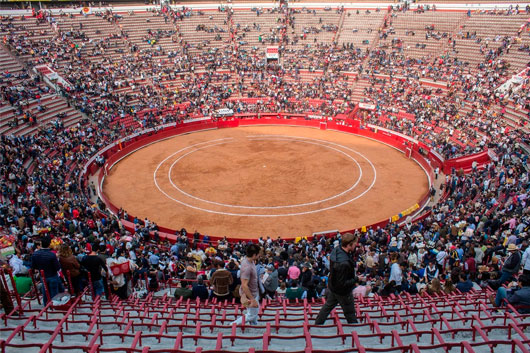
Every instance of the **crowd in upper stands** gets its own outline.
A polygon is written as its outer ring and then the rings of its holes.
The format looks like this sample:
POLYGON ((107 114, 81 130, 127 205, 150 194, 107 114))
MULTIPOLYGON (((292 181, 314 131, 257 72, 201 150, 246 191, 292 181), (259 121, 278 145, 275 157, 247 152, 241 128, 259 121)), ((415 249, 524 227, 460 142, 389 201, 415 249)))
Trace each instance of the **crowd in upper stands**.
MULTIPOLYGON (((426 134, 428 140, 447 157, 461 156, 482 148, 491 139, 504 132, 507 124, 497 117, 504 115, 495 108, 505 106, 510 98, 522 107, 529 107, 527 100, 528 86, 502 94, 492 89, 507 79, 509 65, 503 58, 504 50, 484 54, 484 62, 475 68, 468 66, 453 52, 438 57, 414 59, 395 49, 368 48, 322 43, 300 49, 288 49, 294 39, 286 28, 293 25, 300 14, 295 10, 268 10, 268 12, 278 11, 280 52, 285 55, 281 65, 265 65, 260 55, 251 55, 234 43, 198 55, 178 31, 160 32, 148 31, 147 42, 150 37, 171 36, 179 48, 167 51, 160 45, 140 49, 125 30, 102 39, 86 38, 79 44, 76 33, 83 33, 82 20, 78 28, 61 28, 59 18, 44 11, 34 14, 41 22, 51 24, 55 31, 49 39, 31 39, 32 33, 23 33, 23 25, 15 24, 8 18, 1 22, 2 29, 8 32, 3 41, 18 55, 32 55, 31 65, 46 63, 59 70, 73 87, 61 91, 70 103, 95 121, 105 124, 130 115, 144 127, 160 124, 160 115, 167 115, 164 122, 181 119, 192 115, 210 115, 220 108, 232 108, 235 112, 282 111, 294 113, 317 112, 330 116, 350 111, 353 107, 351 82, 354 78, 343 73, 356 73, 356 79, 369 79, 372 85, 364 90, 364 100, 376 103, 376 111, 369 115, 369 121, 414 135, 426 134), (123 40, 127 48, 118 63, 109 54, 114 46, 112 40, 123 40), (449 82, 447 89, 436 89, 420 84, 419 79, 449 82), (394 118, 399 110, 416 115, 416 122, 409 122, 394 118), (237 101, 237 97, 259 97, 264 99, 256 104, 237 101), (323 71, 309 80, 303 78, 299 70, 323 71), (459 131, 461 144, 449 140, 455 129, 459 131), (172 112, 168 114, 140 114, 147 109, 172 112), (178 87, 171 82, 182 78, 178 87), (216 73, 227 68, 230 72, 216 73), (467 107, 465 117, 460 113, 467 107), (433 124, 442 131, 434 131, 433 124), (310 100, 317 100, 322 103, 316 104, 310 100), (158 57, 167 54, 167 59, 158 57), (101 60, 93 60, 101 55, 101 60)), ((164 17, 176 27, 189 16, 199 16, 187 8, 154 12, 154 16, 164 17)), ((255 27, 247 29, 234 21, 228 9, 227 18, 233 39, 248 31, 256 31, 255 27)), ((109 21, 119 23, 121 16, 108 11, 100 15, 109 21)), ((515 138, 522 137, 516 128, 511 131, 515 138)), ((505 41, 501 47, 512 45, 505 41)), ((514 33, 513 38, 523 35, 514 33)))
MULTIPOLYGON (((110 290, 124 298, 147 281, 147 290, 158 291, 170 279, 180 279, 175 296, 231 298, 237 294, 239 262, 245 253, 245 242, 213 241, 208 236, 178 231, 176 245, 158 241, 156 223, 135 218, 136 233, 127 232, 118 218, 107 211, 92 186, 82 187, 77 179, 85 162, 105 145, 135 130, 173 121, 184 121, 190 117, 208 115, 223 107, 239 112, 285 111, 293 113, 313 111, 330 116, 353 110, 351 80, 368 79, 371 84, 364 91, 366 101, 377 105, 373 111, 360 115, 363 124, 370 123, 424 139, 446 159, 490 148, 493 161, 466 174, 456 170, 445 176, 439 191, 442 197, 422 221, 359 232, 360 241, 356 251, 358 284, 355 294, 440 293, 489 286, 496 289, 511 282, 521 270, 530 271, 528 192, 530 188, 527 158, 521 144, 529 141, 522 126, 509 129, 498 109, 512 102, 528 110, 528 85, 502 94, 494 90, 509 74, 502 50, 484 55, 484 62, 476 68, 465 67, 455 56, 448 55, 424 61, 376 48, 370 50, 327 43, 294 51, 283 67, 266 63, 231 46, 199 56, 177 33, 149 33, 146 41, 170 35, 180 49, 171 53, 165 67, 157 58, 164 49, 139 49, 123 30, 117 36, 128 44, 118 63, 105 55, 98 61, 92 59, 108 51, 113 45, 104 39, 78 46, 72 38, 83 38, 83 28, 55 28, 56 18, 45 11, 34 14, 53 34, 50 39, 33 39, 38 33, 21 34, 20 23, 4 17, 0 22, 4 42, 15 55, 32 55, 27 67, 44 62, 59 71, 72 86, 59 88, 58 93, 88 118, 66 128, 58 118, 31 136, 1 136, 0 155, 1 190, 0 227, 15 238, 17 251, 8 262, 17 278, 26 278, 29 268, 39 269, 42 251, 58 253, 51 295, 59 293, 70 275, 72 287, 77 293, 86 283, 90 272, 96 295, 110 290), (440 90, 420 84, 420 77, 449 83, 440 90), (128 261, 128 271, 113 274, 112 267, 128 261), (323 72, 309 79, 302 79, 301 69, 323 72), (131 115, 140 124, 126 127, 119 122, 131 115), (242 97, 260 97, 259 103, 246 103, 242 97), (414 119, 397 118, 400 111, 413 114, 414 119), (171 86, 170 81, 179 79, 180 86, 171 86), (342 71, 356 72, 356 76, 347 76, 342 71), (109 274, 108 280, 100 275, 102 270, 109 274), (463 144, 450 140, 455 135, 463 144), (292 60, 300 54, 305 60, 292 60), (60 267, 63 278, 56 276, 60 267), (473 108, 462 114, 466 106, 473 108)), ((259 241, 264 250, 258 266, 262 297, 315 298, 324 295, 329 264, 327 254, 341 242, 338 235, 294 242, 262 236, 259 241)), ((23 74, 13 87, 9 73, 3 73, 1 84, 2 101, 23 110, 22 101, 36 98, 35 88, 40 79, 23 74)), ((295 40, 287 30, 300 14, 281 8, 277 32, 270 35, 286 55, 288 44, 295 40)), ((153 13, 177 24, 193 14, 190 9, 167 9, 153 13)), ((230 10, 219 9, 227 12, 226 20, 234 38, 241 34, 241 26, 234 22, 230 10)), ((121 16, 108 11, 99 15, 118 24, 121 16)), ((119 218, 129 218, 125 211, 120 211, 119 218)))

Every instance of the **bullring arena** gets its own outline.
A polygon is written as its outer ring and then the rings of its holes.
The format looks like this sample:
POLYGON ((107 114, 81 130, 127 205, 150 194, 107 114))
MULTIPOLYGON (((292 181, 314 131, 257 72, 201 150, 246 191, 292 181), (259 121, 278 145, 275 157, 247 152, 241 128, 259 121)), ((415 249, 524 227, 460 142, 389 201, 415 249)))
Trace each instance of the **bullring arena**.
POLYGON ((255 2, 236 0, 216 3, 171 1, 86 3, 58 1, 0 3, 0 352, 255 353, 297 352, 444 353, 530 353, 530 210, 528 206, 530 138, 530 4, 483 1, 316 3, 301 1, 255 2), (336 306, 323 325, 316 325, 317 314, 334 293, 327 283, 337 272, 333 259, 356 269, 354 277, 339 284, 347 287, 345 301, 354 304, 356 322, 346 318, 342 306, 336 306), (261 245, 255 264, 260 307, 254 323, 240 295, 242 264, 251 243, 261 245), (349 255, 341 252, 350 232, 358 240, 349 255))
POLYGON ((127 156, 113 168, 105 179, 103 191, 111 203, 141 218, 145 217, 161 225, 175 229, 183 227, 204 233, 232 238, 285 237, 307 236, 314 232, 359 228, 392 217, 420 201, 429 190, 429 181, 425 171, 402 153, 386 145, 343 133, 296 127, 249 126, 233 129, 211 130, 176 137, 152 144, 127 156))

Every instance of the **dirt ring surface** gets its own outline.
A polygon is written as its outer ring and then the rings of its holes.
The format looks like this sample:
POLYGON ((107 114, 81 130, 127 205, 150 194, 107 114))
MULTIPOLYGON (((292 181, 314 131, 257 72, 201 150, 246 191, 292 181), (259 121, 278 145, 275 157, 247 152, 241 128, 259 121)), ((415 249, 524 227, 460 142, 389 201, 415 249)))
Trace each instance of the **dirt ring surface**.
POLYGON ((428 192, 429 182, 424 170, 415 162, 407 158, 400 152, 384 144, 351 134, 300 127, 270 126, 248 126, 236 128, 202 131, 178 136, 151 144, 125 157, 112 168, 104 181, 103 190, 110 202, 141 219, 145 217, 164 227, 179 229, 183 227, 192 232, 196 230, 203 234, 241 238, 306 236, 318 231, 351 229, 386 219, 417 203, 428 192))

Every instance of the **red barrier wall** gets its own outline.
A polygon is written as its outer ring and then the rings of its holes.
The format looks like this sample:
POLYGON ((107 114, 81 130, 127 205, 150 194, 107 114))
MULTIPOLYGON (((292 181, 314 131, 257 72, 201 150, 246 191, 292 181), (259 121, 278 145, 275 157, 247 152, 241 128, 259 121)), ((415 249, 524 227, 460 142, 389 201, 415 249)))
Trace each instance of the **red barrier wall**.
MULTIPOLYGON (((110 167, 126 155, 146 145, 156 141, 189 132, 208 129, 227 128, 250 125, 287 125, 320 128, 320 124, 325 121, 307 119, 304 115, 296 114, 272 113, 268 114, 262 114, 260 119, 256 119, 256 114, 237 114, 237 118, 230 118, 217 121, 209 120, 180 124, 175 126, 168 126, 163 129, 136 136, 129 139, 125 138, 121 142, 121 150, 118 144, 103 153, 106 159, 105 168, 100 168, 98 176, 101 184, 105 169, 110 167)), ((419 148, 426 145, 421 143, 413 144, 404 137, 380 130, 376 132, 369 129, 360 128, 359 123, 355 122, 354 127, 327 120, 327 129, 350 133, 374 139, 394 147, 404 152, 409 148, 413 149, 412 156, 419 164, 423 166, 431 179, 432 173, 432 167, 423 155, 419 153, 419 148)), ((172 242, 176 241, 175 231, 164 227, 159 227, 159 239, 172 242)), ((385 227, 389 223, 390 218, 367 226, 367 228, 385 227)), ((102 194, 102 199, 113 213, 117 213, 118 209, 102 194)), ((124 227, 134 233, 134 226, 132 222, 123 220, 124 227)), ((87 172, 92 175, 99 167, 93 163, 87 167, 87 172)), ((428 193, 417 203, 422 207, 429 199, 428 193)), ((213 240, 218 239, 214 236, 209 237, 213 240)), ((356 231, 354 230, 345 230, 340 232, 356 231)), ((404 217, 397 223, 404 221, 404 217)))
POLYGON ((321 120, 310 120, 294 118, 290 119, 264 118, 259 119, 250 119, 240 120, 239 123, 240 126, 253 125, 292 125, 319 128, 321 120))
POLYGON ((490 158, 487 150, 485 151, 470 155, 457 158, 451 159, 445 161, 443 167, 443 172, 446 174, 450 174, 453 168, 456 170, 462 169, 467 172, 471 170, 473 162, 476 161, 479 167, 490 162, 490 158))

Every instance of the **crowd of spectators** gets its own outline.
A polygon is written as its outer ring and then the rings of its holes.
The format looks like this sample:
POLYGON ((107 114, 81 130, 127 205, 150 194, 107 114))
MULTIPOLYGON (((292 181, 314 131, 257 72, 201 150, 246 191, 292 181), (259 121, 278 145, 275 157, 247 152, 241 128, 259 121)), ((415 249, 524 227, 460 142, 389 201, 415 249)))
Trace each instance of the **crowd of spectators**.
MULTIPOLYGON (((351 111, 354 80, 367 80, 371 83, 363 92, 364 101, 375 103, 376 109, 367 120, 414 135, 424 135, 445 157, 457 157, 482 148, 490 140, 503 133, 508 125, 501 119, 511 98, 518 106, 528 108, 527 87, 502 94, 495 90, 512 72, 503 56, 508 52, 502 49, 524 33, 506 34, 500 50, 484 52, 484 60, 475 68, 458 59, 456 51, 435 57, 412 58, 398 49, 368 48, 323 42, 301 48, 294 43, 295 36, 286 28, 293 28, 300 16, 319 16, 311 10, 275 9, 255 10, 258 19, 260 11, 278 15, 278 25, 269 29, 279 38, 279 51, 283 57, 281 66, 266 64, 260 54, 249 55, 247 46, 237 44, 241 34, 265 31, 258 25, 245 25, 234 20, 231 10, 218 9, 227 13, 226 23, 232 39, 214 51, 189 44, 179 27, 188 17, 201 16, 208 23, 207 14, 185 8, 153 10, 153 16, 165 18, 169 23, 167 30, 147 30, 142 40, 148 42, 169 36, 179 46, 166 49, 159 43, 148 48, 140 46, 120 23, 122 16, 108 11, 97 15, 110 22, 120 24, 116 32, 102 38, 87 38, 80 21, 79 28, 61 25, 61 15, 55 16, 46 12, 36 13, 37 21, 50 24, 52 29, 44 30, 47 37, 28 31, 10 18, 3 18, 2 25, 7 34, 3 41, 18 55, 32 55, 30 65, 47 64, 61 73, 73 87, 61 92, 71 104, 94 120, 106 124, 131 115, 140 127, 159 125, 161 119, 140 114, 147 109, 173 112, 165 121, 177 120, 190 115, 210 115, 220 108, 234 108, 235 112, 274 111, 305 113, 318 111, 330 116, 351 111), (127 44, 118 64, 111 50, 117 39, 127 44), (444 89, 434 89, 419 83, 421 78, 448 84, 444 89), (417 115, 415 122, 395 118, 398 111, 417 115), (263 97, 262 104, 248 104, 236 98, 263 97), (320 72, 307 79, 302 71, 320 72), (449 138, 454 136, 461 144, 449 138)), ((393 24, 390 20, 380 31, 384 31, 393 24)), ((396 8, 391 15, 407 9, 396 8)), ((331 25, 325 22, 320 25, 324 29, 331 25)), ((210 27, 216 32, 216 24, 210 27)), ((521 135, 516 128, 514 134, 521 135)))
MULTIPOLYGON (((494 59, 487 53, 482 64, 471 70, 454 57, 444 56, 425 61, 376 48, 369 50, 323 43, 293 51, 284 66, 259 64, 260 60, 232 47, 215 52, 213 61, 192 53, 189 45, 176 33, 148 33, 147 41, 158 35, 171 35, 180 46, 173 55, 171 68, 159 65, 153 49, 138 49, 123 29, 118 35, 130 44, 118 63, 105 56, 97 61, 92 58, 105 52, 105 41, 77 46, 74 32, 56 26, 48 39, 34 39, 17 31, 14 19, 2 18, 2 28, 9 28, 3 42, 17 55, 31 54, 31 65, 45 63, 60 72, 73 87, 59 89, 62 96, 88 118, 66 129, 58 118, 31 136, 1 136, 0 153, 1 193, 0 226, 5 233, 14 236, 17 251, 7 262, 28 291, 26 276, 29 269, 43 270, 52 296, 69 284, 77 294, 85 286, 90 272, 95 294, 111 291, 123 298, 142 286, 153 292, 165 288, 167 282, 178 283, 175 296, 231 298, 238 295, 238 269, 248 244, 226 240, 212 241, 206 236, 178 231, 175 245, 158 241, 156 223, 135 218, 136 232, 128 233, 119 218, 129 218, 124 210, 117 217, 108 212, 91 185, 83 188, 78 179, 81 167, 98 149, 136 129, 119 124, 127 116, 134 116, 143 128, 200 115, 209 115, 219 108, 231 108, 238 112, 286 111, 294 113, 314 110, 330 116, 351 111, 352 79, 341 71, 346 69, 371 82, 364 92, 367 101, 376 104, 375 110, 362 116, 362 121, 430 140, 434 149, 447 158, 489 148, 494 160, 468 174, 456 171, 444 176, 440 192, 443 196, 422 221, 357 232, 360 240, 355 250, 357 281, 355 295, 448 292, 489 286, 496 289, 512 282, 522 268, 530 270, 528 193, 530 188, 522 128, 508 129, 497 109, 511 102, 528 109, 528 86, 502 94, 494 90, 509 75, 501 50, 494 59), (420 85, 420 77, 447 83, 447 87, 440 91, 420 85), (449 139, 458 129, 460 138, 477 141, 460 147, 449 139), (57 252, 58 263, 40 261, 44 253, 51 258, 50 252, 57 252), (303 77, 301 70, 323 71, 309 79, 303 77), (126 262, 129 269, 117 274, 110 269, 126 262), (398 119, 398 110, 415 115, 413 119, 398 119), (258 104, 245 103, 242 97, 260 97, 258 104), (181 84, 177 89, 167 83, 178 79, 181 84), (229 73, 215 71, 228 65, 229 73), (302 54, 309 60, 291 59, 302 54), (311 104, 310 99, 320 100, 323 104, 311 104), (461 114, 467 105, 473 108, 461 114)), ((294 242, 263 236, 259 241, 263 250, 257 261, 261 297, 317 298, 325 294, 330 252, 341 243, 341 234, 294 242)), ((299 15, 282 8, 279 30, 281 51, 289 54, 289 24, 299 15)), ((176 24, 195 14, 186 8, 153 12, 176 24)), ((14 96, 12 88, 2 88, 3 97, 12 105, 26 98, 24 89, 14 96)), ((39 20, 52 26, 57 19, 43 11, 39 20)), ((227 10, 227 22, 235 38, 239 32, 227 10)), ((118 16, 109 11, 102 15, 110 22, 119 22, 118 16)), ((530 304, 526 295, 522 304, 530 304)))

